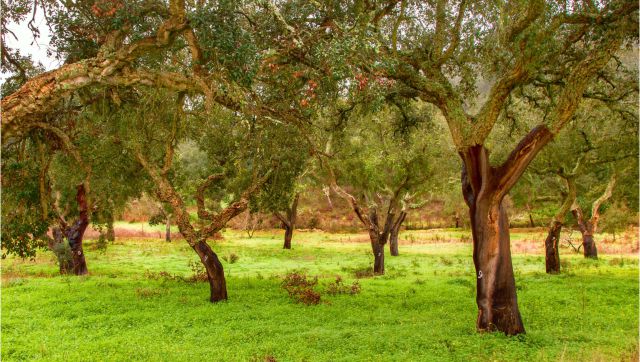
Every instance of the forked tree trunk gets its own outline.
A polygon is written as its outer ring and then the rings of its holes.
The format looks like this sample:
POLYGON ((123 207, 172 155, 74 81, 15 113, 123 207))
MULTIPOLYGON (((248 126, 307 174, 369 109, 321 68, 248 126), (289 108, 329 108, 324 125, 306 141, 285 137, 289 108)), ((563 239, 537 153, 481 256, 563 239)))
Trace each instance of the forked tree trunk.
POLYGON ((206 270, 210 287, 210 302, 216 302, 228 299, 228 297, 224 272, 222 264, 205 240, 201 240, 195 244, 194 248, 206 270))
POLYGON ((576 218, 579 229, 582 235, 583 243, 583 249, 584 257, 587 258, 597 259, 598 257, 597 250, 594 238, 594 235, 597 230, 598 223, 600 215, 600 206, 611 197, 617 179, 615 172, 611 177, 603 194, 599 198, 595 200, 592 206, 591 217, 590 219, 586 219, 583 214, 582 210, 576 202, 572 207, 572 212, 576 218))
POLYGON ((563 225, 560 221, 553 221, 551 226, 547 237, 545 241, 545 255, 546 273, 551 274, 556 274, 560 273, 559 243, 561 230, 563 225))
POLYGON ((275 216, 281 221, 283 229, 285 230, 284 239, 283 249, 291 249, 291 242, 297 219, 297 210, 300 194, 301 193, 296 193, 294 197, 291 205, 287 207, 286 214, 287 215, 283 215, 279 212, 274 212, 275 216))
POLYGON ((377 275, 383 275, 385 271, 384 256, 385 244, 387 243, 394 218, 394 214, 388 211, 383 228, 380 228, 380 223, 377 214, 377 210, 372 207, 369 211, 368 221, 369 219, 369 234, 374 260, 374 265, 373 272, 377 275))
POLYGON ((407 214, 405 211, 401 211, 400 215, 398 217, 394 222, 390 230, 389 242, 390 248, 390 256, 399 256, 399 250, 398 239, 401 226, 405 219, 407 214))
POLYGON ((591 220, 586 220, 584 219, 582 211, 580 207, 575 207, 572 211, 577 221, 578 227, 581 233, 582 238, 583 254, 585 258, 597 259, 598 257, 597 249, 594 238, 594 226, 591 220))
POLYGON ((510 249, 509 223, 503 200, 506 194, 524 170, 525 162, 529 162, 532 156, 519 160, 526 153, 514 151, 510 159, 501 168, 494 168, 489 163, 488 151, 482 146, 473 146, 460 155, 463 159, 462 184, 463 195, 469 209, 473 241, 473 258, 476 272, 477 290, 476 300, 478 308, 477 329, 481 331, 501 331, 511 336, 525 332, 518 306, 510 249))

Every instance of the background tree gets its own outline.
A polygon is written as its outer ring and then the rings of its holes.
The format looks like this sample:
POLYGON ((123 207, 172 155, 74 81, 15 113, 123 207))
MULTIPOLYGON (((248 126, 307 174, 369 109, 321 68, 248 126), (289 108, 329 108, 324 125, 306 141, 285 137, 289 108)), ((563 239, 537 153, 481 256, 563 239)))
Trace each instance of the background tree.
POLYGON ((368 229, 374 260, 374 274, 384 274, 384 248, 392 231, 397 242, 397 233, 406 216, 407 204, 423 191, 422 187, 431 176, 432 166, 442 151, 435 127, 429 120, 419 116, 427 113, 418 111, 420 104, 407 103, 399 106, 392 105, 384 106, 376 112, 363 111, 359 113, 355 111, 347 123, 337 128, 330 142, 330 151, 331 157, 327 164, 330 182, 335 192, 347 201, 360 221, 368 229), (403 129, 395 126, 394 119, 406 117, 403 121, 412 123, 403 129), (432 137, 423 136, 428 128, 432 137))
POLYGON ((196 99, 188 98, 183 94, 176 94, 142 88, 137 91, 139 96, 121 104, 104 117, 110 124, 113 138, 121 140, 152 180, 158 200, 170 206, 180 232, 199 257, 207 272, 211 292, 210 301, 215 302, 227 299, 226 282, 222 264, 206 241, 224 228, 227 222, 247 209, 264 186, 275 192, 281 189, 272 180, 279 180, 284 175, 296 175, 290 173, 286 150, 292 146, 286 143, 295 130, 285 124, 268 121, 262 123, 254 117, 245 118, 235 112, 230 112, 220 108, 205 109, 196 99), (194 200, 197 210, 197 222, 192 222, 187 207, 189 200, 194 200), (190 144, 191 152, 175 152, 182 144, 190 144), (134 134, 129 131, 132 126, 138 131, 134 134))

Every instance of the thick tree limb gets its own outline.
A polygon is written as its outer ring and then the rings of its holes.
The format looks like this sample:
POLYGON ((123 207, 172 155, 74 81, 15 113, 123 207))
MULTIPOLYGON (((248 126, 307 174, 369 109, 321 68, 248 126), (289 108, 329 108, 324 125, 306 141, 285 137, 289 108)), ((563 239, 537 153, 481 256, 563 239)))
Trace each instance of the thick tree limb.
POLYGON ((206 209, 204 199, 204 192, 211 184, 224 178, 224 173, 220 173, 218 174, 213 174, 207 177, 207 178, 203 183, 199 185, 196 191, 195 197, 197 206, 197 214, 200 219, 205 220, 212 220, 214 214, 209 213, 206 209))
POLYGON ((592 205, 592 209, 590 221, 593 228, 593 232, 597 231, 597 227, 600 216, 600 208, 603 203, 609 199, 612 195, 613 189, 617 181, 617 177, 615 172, 611 177, 603 194, 597 199, 596 199, 592 205))

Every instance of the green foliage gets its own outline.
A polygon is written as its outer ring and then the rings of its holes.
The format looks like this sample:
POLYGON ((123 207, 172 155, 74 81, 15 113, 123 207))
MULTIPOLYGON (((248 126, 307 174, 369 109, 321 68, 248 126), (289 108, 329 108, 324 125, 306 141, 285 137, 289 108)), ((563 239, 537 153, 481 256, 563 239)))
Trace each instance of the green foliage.
POLYGON ((17 255, 23 258, 31 258, 35 256, 37 249, 46 247, 48 240, 46 234, 49 227, 51 214, 47 212, 46 216, 41 205, 39 176, 42 165, 37 158, 36 146, 32 142, 24 141, 3 148, 2 167, 2 221, 1 225, 2 257, 5 258, 9 254, 17 255))

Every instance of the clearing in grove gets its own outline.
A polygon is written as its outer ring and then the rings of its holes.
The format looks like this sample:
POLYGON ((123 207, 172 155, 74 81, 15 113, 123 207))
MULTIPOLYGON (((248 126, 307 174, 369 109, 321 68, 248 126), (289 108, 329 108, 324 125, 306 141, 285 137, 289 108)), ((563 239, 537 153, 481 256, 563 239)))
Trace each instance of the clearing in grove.
POLYGON ((316 231, 295 233, 293 250, 282 250, 282 234, 278 231, 257 232, 250 240, 244 233, 229 230, 222 240, 213 241, 213 248, 223 259, 229 292, 228 302, 209 304, 208 283, 182 280, 194 274, 189 264, 198 258, 182 239, 169 243, 159 239, 119 238, 104 251, 94 250, 95 241, 88 241, 85 248, 90 275, 84 277, 60 276, 51 254, 43 251, 34 262, 10 257, 2 262, 2 360, 101 361, 145 360, 162 361, 218 360, 223 361, 427 361, 436 360, 493 361, 630 361, 638 358, 638 258, 633 252, 602 255, 599 260, 588 260, 568 249, 562 249, 562 275, 546 275, 541 247, 525 247, 543 242, 539 233, 514 233, 514 264, 519 302, 527 333, 516 337, 476 332, 475 275, 471 256, 473 247, 464 233, 453 231, 406 232, 401 235, 400 257, 386 256, 386 275, 373 277, 368 275, 373 259, 364 234, 330 234, 316 231), (294 302, 281 286, 284 275, 295 271, 320 278, 316 290, 322 295, 320 304, 308 306, 294 302), (362 290, 358 294, 329 295, 324 290, 339 275, 347 286, 357 280, 362 290))

